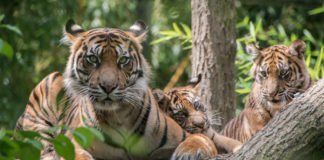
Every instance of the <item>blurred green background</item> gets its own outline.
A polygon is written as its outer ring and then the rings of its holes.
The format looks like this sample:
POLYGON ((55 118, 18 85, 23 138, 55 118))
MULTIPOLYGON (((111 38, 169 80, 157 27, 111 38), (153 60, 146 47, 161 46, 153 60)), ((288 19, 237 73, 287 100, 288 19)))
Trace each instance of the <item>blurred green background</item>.
MULTIPOLYGON (((142 19, 148 24, 150 29, 148 38, 144 45, 144 54, 152 67, 153 73, 151 85, 154 88, 164 88, 177 69, 179 64, 190 54, 191 42, 190 26, 191 22, 191 10, 190 1, 186 0, 91 0, 42 0, 1 0, 0 7, 0 128, 12 129, 19 115, 23 112, 30 93, 34 86, 45 76, 54 71, 63 71, 69 54, 68 47, 60 44, 64 24, 68 19, 73 18, 85 28, 102 27, 127 28, 137 20, 142 19)), ((262 47, 277 44, 284 44, 289 45, 294 39, 302 39, 307 43, 306 62, 314 80, 324 77, 324 12, 323 1, 319 0, 284 0, 280 2, 246 0, 236 2, 236 19, 237 45, 236 76, 238 112, 242 109, 245 96, 249 91, 253 79, 248 74, 251 64, 251 58, 244 53, 245 44, 255 40, 262 47)), ((190 76, 191 64, 185 64, 184 73, 179 80, 177 85, 185 84, 190 76)))

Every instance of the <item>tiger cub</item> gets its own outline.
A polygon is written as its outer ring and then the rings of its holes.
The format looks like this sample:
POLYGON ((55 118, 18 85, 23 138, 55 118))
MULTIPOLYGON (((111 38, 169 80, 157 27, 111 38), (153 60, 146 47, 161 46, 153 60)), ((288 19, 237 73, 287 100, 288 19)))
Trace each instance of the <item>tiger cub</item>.
POLYGON ((165 93, 158 89, 154 89, 153 93, 158 102, 161 109, 171 117, 183 128, 188 132, 194 134, 198 133, 202 133, 208 136, 214 143, 219 151, 224 151, 228 153, 234 152, 240 148, 242 144, 238 141, 219 134, 212 128, 210 124, 211 122, 208 116, 208 112, 206 107, 202 104, 196 94, 201 78, 201 74, 196 78, 191 80, 187 86, 181 87, 176 87, 165 93))
POLYGON ((246 50, 248 54, 252 55, 253 59, 253 65, 251 71, 254 81, 252 86, 252 90, 247 99, 244 110, 235 118, 225 125, 220 134, 236 139, 243 143, 247 141, 260 130, 281 110, 297 95, 301 94, 311 86, 312 81, 304 61, 304 54, 306 46, 304 42, 300 40, 296 40, 289 46, 277 45, 262 49, 253 44, 247 46, 246 50))

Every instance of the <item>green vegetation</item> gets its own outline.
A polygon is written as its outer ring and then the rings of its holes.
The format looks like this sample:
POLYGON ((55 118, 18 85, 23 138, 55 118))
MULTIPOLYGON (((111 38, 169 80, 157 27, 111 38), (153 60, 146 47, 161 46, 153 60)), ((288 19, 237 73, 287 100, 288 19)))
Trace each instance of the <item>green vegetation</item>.
MULTIPOLYGON (((51 142, 54 146, 55 151, 62 157, 67 160, 74 160, 75 156, 74 147, 70 139, 62 134, 58 134, 53 138, 47 138, 36 132, 28 131, 21 131, 13 132, 15 131, 0 129, 0 159, 13 160, 17 158, 23 160, 36 160, 40 159, 41 150, 44 148, 43 144, 39 141, 46 141, 51 142)), ((70 131, 77 142, 84 148, 88 148, 95 138, 96 138, 102 141, 104 140, 103 136, 100 132, 95 129, 91 128, 86 128, 82 127, 71 130, 66 127, 62 126, 60 127, 53 127, 46 131, 50 133, 58 133, 58 131, 64 129, 70 131)))
MULTIPOLYGON (((2 0, 0 7, 0 126, 0 159, 39 159, 40 151, 43 147, 39 140, 51 141, 59 154, 67 159, 73 159, 74 155, 73 147, 67 137, 60 135, 51 139, 43 137, 39 133, 29 132, 15 132, 11 131, 24 109, 31 91, 42 78, 54 71, 63 72, 69 54, 68 47, 62 46, 59 42, 62 36, 63 26, 68 19, 73 18, 80 24, 86 28, 101 27, 105 26, 125 29, 138 19, 144 20, 149 26, 150 31, 147 41, 144 45, 144 54, 152 66, 153 74, 151 86, 155 88, 164 88, 177 68, 178 64, 190 53, 191 39, 190 19, 191 15, 190 4, 189 0, 158 0, 148 1, 138 0, 134 1, 124 0, 99 0, 95 1, 87 0, 71 0, 67 1, 51 0, 36 1, 32 0, 2 0)), ((236 26, 237 36, 236 75, 238 111, 243 107, 244 97, 249 93, 252 80, 249 74, 251 59, 244 51, 245 45, 250 42, 256 42, 262 47, 278 44, 289 45, 294 39, 302 39, 307 43, 306 62, 313 79, 316 80, 324 77, 324 20, 324 6, 292 4, 275 5, 271 6, 261 4, 249 5, 240 0, 236 2, 237 22, 236 26)), ((93 140, 94 136, 101 139, 102 135, 93 129, 85 128, 77 128, 72 132, 78 143, 87 149, 93 140)), ((178 84, 183 85, 190 76, 190 65, 188 65, 178 84)))
MULTIPOLYGON (((39 81, 48 74, 54 71, 63 72, 68 55, 69 57, 68 47, 61 45, 59 41, 62 36, 63 26, 68 18, 73 18, 85 28, 100 27, 104 26, 127 29, 136 19, 143 19, 151 27, 147 41, 144 45, 144 54, 152 66, 153 74, 151 86, 155 88, 164 88, 182 60, 190 53, 191 41, 190 19, 191 15, 190 4, 188 0, 179 0, 175 1, 169 0, 138 1, 118 0, 109 1, 101 0, 96 1, 84 0, 73 0, 69 1, 47 0, 42 1, 28 0, 23 1, 15 0, 2 0, 0 8, 0 105, 1 109, 0 116, 0 128, 12 129, 17 119, 24 109, 30 92, 39 81)), ((324 77, 324 37, 323 22, 324 10, 322 6, 291 4, 275 5, 271 6, 260 4, 251 5, 243 3, 243 1, 237 1, 237 22, 236 27, 237 35, 236 84, 238 111, 243 107, 244 98, 250 90, 252 79, 249 74, 251 59, 244 51, 245 45, 250 42, 257 42, 261 47, 265 47, 276 44, 282 44, 289 45, 294 39, 302 39, 307 43, 306 62, 313 79, 316 80, 324 77)), ((38 142, 34 141, 35 135, 27 140, 19 140, 8 143, 9 138, 14 136, 12 131, 1 130, 0 135, 1 144, 6 144, 14 146, 23 146, 29 144, 35 146, 26 148, 38 150, 41 148, 38 142)), ((188 65, 178 84, 183 85, 190 76, 190 65, 188 65)), ((19 152, 15 150, 8 154, 9 157, 19 152)), ((81 129, 75 133, 82 132, 88 132, 81 129)), ((83 138, 79 137, 81 144, 83 138)), ((25 137, 24 133, 19 137, 25 137)), ((89 145, 85 142, 84 147, 89 145)))

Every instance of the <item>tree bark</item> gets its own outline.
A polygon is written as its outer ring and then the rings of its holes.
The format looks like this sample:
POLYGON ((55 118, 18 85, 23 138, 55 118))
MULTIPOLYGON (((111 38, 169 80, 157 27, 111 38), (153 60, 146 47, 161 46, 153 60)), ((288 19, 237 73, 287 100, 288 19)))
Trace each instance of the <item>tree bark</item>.
MULTIPOLYGON (((235 0, 191 0, 192 14, 192 27, 193 37, 192 60, 192 75, 195 76, 202 73, 202 85, 199 94, 202 98, 202 102, 212 110, 220 113, 223 117, 223 125, 227 123, 235 114, 235 97, 234 66, 236 49, 235 38, 235 16, 236 12, 235 7, 235 0)), ((215 129, 220 130, 221 126, 213 126, 215 129)))
POLYGON ((258 133, 240 149, 237 153, 230 155, 220 155, 215 159, 231 159, 235 160, 238 159, 242 160, 259 159, 266 159, 277 160, 286 159, 303 160, 324 159, 324 79, 319 81, 305 93, 291 102, 286 108, 272 119, 263 130, 258 133))

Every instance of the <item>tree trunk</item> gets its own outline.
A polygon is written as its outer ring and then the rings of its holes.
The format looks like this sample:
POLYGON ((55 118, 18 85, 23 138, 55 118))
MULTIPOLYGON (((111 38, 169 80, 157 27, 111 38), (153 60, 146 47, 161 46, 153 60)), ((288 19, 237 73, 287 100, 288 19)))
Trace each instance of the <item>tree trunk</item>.
POLYGON ((324 159, 324 78, 302 95, 291 102, 287 107, 287 108, 274 117, 263 130, 258 133, 240 149, 237 153, 230 155, 220 155, 215 159, 231 159, 235 160, 238 159, 242 160, 259 159, 266 159, 277 160, 286 159, 303 160, 324 159))
MULTIPOLYGON (((202 74, 202 86, 198 94, 202 97, 202 101, 206 106, 213 111, 219 112, 223 117, 223 125, 227 123, 235 114, 235 95, 234 70, 235 54, 236 50, 235 41, 235 0, 191 0, 192 12, 192 26, 193 38, 192 61, 192 75, 195 76, 202 74)), ((223 126, 212 126, 219 130, 223 126)))

